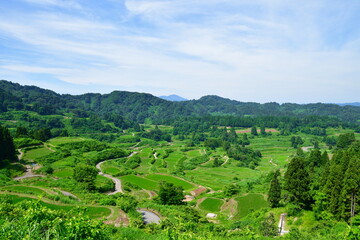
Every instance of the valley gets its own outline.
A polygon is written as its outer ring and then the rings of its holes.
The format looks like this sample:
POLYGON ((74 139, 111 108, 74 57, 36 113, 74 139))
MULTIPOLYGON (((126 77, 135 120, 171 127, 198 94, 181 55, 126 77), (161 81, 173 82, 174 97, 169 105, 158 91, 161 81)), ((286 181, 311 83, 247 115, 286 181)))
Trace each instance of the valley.
POLYGON ((187 116, 164 119, 159 123, 157 117, 138 122, 110 113, 100 114, 90 109, 71 109, 70 103, 63 103, 69 107, 55 109, 58 113, 46 114, 33 111, 33 102, 19 95, 24 108, 17 109, 8 101, 4 101, 7 110, 0 112, 1 136, 2 149, 0 163, 0 210, 3 214, 0 220, 6 223, 0 230, 0 234, 21 235, 31 228, 27 224, 35 224, 28 236, 41 239, 48 233, 56 240, 68 236, 74 228, 74 239, 246 239, 252 238, 267 239, 275 238, 294 239, 338 239, 355 235, 358 227, 350 224, 357 219, 357 206, 350 196, 357 196, 360 137, 358 123, 327 116, 235 116, 219 115, 187 116), (50 221, 51 233, 42 227, 50 221), (64 223, 72 221, 72 228, 64 223))

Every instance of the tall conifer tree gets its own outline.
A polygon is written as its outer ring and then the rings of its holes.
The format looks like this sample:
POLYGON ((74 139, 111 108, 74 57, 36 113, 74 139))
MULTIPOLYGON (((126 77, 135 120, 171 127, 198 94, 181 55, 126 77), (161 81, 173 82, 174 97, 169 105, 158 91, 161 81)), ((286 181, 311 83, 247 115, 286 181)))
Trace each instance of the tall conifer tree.
POLYGON ((342 207, 342 210, 343 216, 346 220, 347 219, 354 216, 357 211, 358 208, 357 203, 359 201, 360 193, 360 159, 357 157, 353 157, 350 161, 347 169, 345 173, 343 185, 342 196, 344 203, 342 207))
POLYGON ((298 204, 303 207, 309 207, 310 201, 310 196, 309 192, 310 188, 310 178, 308 173, 305 167, 305 162, 303 158, 299 157, 294 157, 289 164, 286 172, 284 177, 285 181, 284 189, 290 193, 290 201, 298 204))
POLYGON ((2 160, 15 160, 16 158, 15 149, 14 145, 13 140, 8 129, 4 127, 0 126, 0 163, 4 161, 2 160))
POLYGON ((280 171, 278 170, 276 170, 270 183, 270 186, 268 194, 268 201, 270 205, 272 208, 278 207, 281 199, 281 185, 279 181, 280 171))
POLYGON ((341 197, 341 193, 343 185, 343 174, 341 166, 337 164, 333 164, 330 168, 330 170, 328 173, 327 180, 325 185, 323 189, 323 191, 326 195, 328 200, 328 206, 327 211, 331 212, 335 217, 339 219, 341 216, 341 208, 342 202, 341 197))

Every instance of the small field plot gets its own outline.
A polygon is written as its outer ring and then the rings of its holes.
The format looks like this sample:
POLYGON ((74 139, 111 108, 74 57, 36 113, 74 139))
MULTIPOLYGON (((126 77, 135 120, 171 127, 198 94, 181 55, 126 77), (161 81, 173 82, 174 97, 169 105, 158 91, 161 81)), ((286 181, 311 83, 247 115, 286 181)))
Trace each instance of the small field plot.
POLYGON ((53 152, 48 149, 43 147, 42 147, 26 151, 23 158, 26 160, 36 160, 36 159, 47 155, 53 152))
POLYGON ((144 173, 149 173, 152 166, 151 162, 152 160, 151 155, 152 157, 152 149, 150 148, 145 148, 141 150, 138 155, 139 155, 142 160, 140 167, 136 168, 137 171, 144 173))
POLYGON ((186 155, 190 158, 201 156, 203 155, 204 151, 205 150, 199 149, 195 149, 197 150, 193 150, 186 152, 186 155))
POLYGON ((155 190, 159 189, 159 185, 158 182, 152 180, 137 176, 133 175, 122 176, 121 179, 122 181, 130 183, 136 185, 141 188, 148 190, 155 190))
POLYGON ((72 177, 73 175, 73 169, 71 168, 67 168, 65 169, 61 169, 57 170, 52 174, 55 176, 61 178, 72 177))
POLYGON ((75 142, 84 141, 85 139, 81 137, 58 137, 56 138, 51 139, 47 142, 49 143, 56 146, 62 144, 71 142, 75 142))
POLYGON ((210 212, 219 212, 223 204, 223 200, 215 198, 206 198, 206 199, 202 201, 199 205, 199 208, 202 210, 210 212))
POLYGON ((46 194, 46 192, 38 188, 36 188, 25 186, 7 186, 5 187, 1 187, 0 190, 10 191, 12 192, 25 193, 35 195, 42 195, 46 194))
POLYGON ((111 166, 107 166, 103 167, 102 165, 102 172, 115 176, 121 172, 121 170, 119 168, 111 166))
POLYGON ((203 186, 212 188, 214 190, 221 190, 227 185, 231 183, 235 177, 241 180, 246 179, 257 178, 262 173, 259 171, 253 170, 249 168, 241 167, 231 167, 223 168, 225 167, 210 168, 206 168, 200 167, 194 170, 186 171, 187 180, 188 178, 192 182, 203 185, 203 186))
POLYGON ((99 175, 97 175, 95 181, 95 186, 99 189, 101 190, 99 191, 105 191, 110 189, 108 188, 113 188, 114 184, 112 180, 103 176, 99 175))
POLYGON ((76 165, 77 159, 71 156, 66 158, 65 158, 61 160, 57 161, 53 163, 52 162, 52 167, 55 169, 62 169, 66 168, 73 167, 76 165))
POLYGON ((250 145, 253 149, 258 150, 262 153, 263 157, 260 165, 263 171, 268 171, 275 167, 276 168, 283 166, 288 163, 287 161, 290 156, 294 154, 297 151, 289 145, 291 144, 290 140, 290 136, 276 136, 272 136, 262 137, 256 137, 253 139, 251 139, 251 145, 250 145))
POLYGON ((176 164, 178 160, 184 157, 184 153, 180 151, 175 151, 171 153, 170 153, 168 157, 167 156, 166 160, 168 164, 168 168, 171 172, 172 171, 175 169, 176 164))
MULTIPOLYGON (((111 210, 107 208, 103 207, 82 206, 68 205, 60 205, 47 203, 40 201, 41 205, 53 210, 63 210, 68 212, 69 211, 74 210, 78 212, 78 208, 80 207, 84 207, 84 214, 89 216, 91 218, 99 218, 108 216, 111 214, 111 210)), ((32 201, 38 201, 34 199, 29 197, 25 197, 8 194, 0 194, 0 198, 2 198, 6 196, 8 198, 14 203, 20 202, 25 200, 32 201)))
POLYGON ((115 160, 112 160, 104 162, 101 166, 102 172, 103 172, 107 174, 113 175, 114 176, 121 172, 121 167, 117 164, 115 160))
POLYGON ((259 194, 255 194, 251 193, 252 194, 248 194, 245 196, 236 198, 235 200, 238 202, 238 212, 235 217, 237 219, 241 218, 247 215, 251 209, 253 210, 257 210, 268 206, 268 204, 263 195, 259 194))
POLYGON ((166 175, 156 174, 150 174, 152 175, 147 175, 145 178, 153 180, 158 182, 162 181, 166 181, 167 182, 172 183, 176 186, 178 186, 183 187, 185 191, 189 191, 195 189, 196 187, 196 186, 190 183, 175 177, 170 176, 166 175))

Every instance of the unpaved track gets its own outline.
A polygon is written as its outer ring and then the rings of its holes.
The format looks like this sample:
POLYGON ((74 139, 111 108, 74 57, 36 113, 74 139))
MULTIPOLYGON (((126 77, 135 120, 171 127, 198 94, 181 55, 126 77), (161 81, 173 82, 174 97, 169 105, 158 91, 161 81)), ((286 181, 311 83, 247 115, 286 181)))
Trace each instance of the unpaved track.
POLYGON ((59 191, 65 196, 71 197, 79 201, 81 200, 75 195, 69 192, 61 190, 57 188, 54 188, 59 191))
POLYGON ((33 167, 29 165, 25 165, 26 169, 26 171, 24 175, 23 176, 15 177, 14 180, 21 180, 26 178, 37 177, 47 177, 44 175, 38 174, 34 174, 32 171, 33 167))
POLYGON ((18 149, 18 150, 20 154, 18 155, 18 159, 19 161, 22 160, 23 156, 24 156, 24 152, 22 148, 18 149))
MULTIPOLYGON (((124 193, 123 189, 122 188, 122 184, 120 180, 120 179, 114 177, 108 174, 103 173, 101 167, 102 164, 107 161, 113 160, 115 159, 111 159, 107 160, 100 162, 96 165, 96 167, 99 171, 99 175, 103 176, 112 180, 115 184, 115 191, 108 193, 108 195, 112 195, 121 192, 119 193, 124 193)), ((137 152, 133 152, 126 158, 129 158, 137 154, 137 152)))
POLYGON ((159 216, 156 214, 154 212, 143 209, 140 209, 136 210, 140 213, 141 213, 144 223, 147 224, 154 223, 159 224, 161 220, 159 216))
POLYGON ((124 193, 120 179, 114 177, 108 174, 103 173, 101 169, 101 165, 108 160, 104 161, 103 161, 97 164, 96 167, 100 171, 99 174, 100 175, 110 179, 115 183, 115 191, 108 193, 108 195, 112 195, 121 192, 119 193, 124 193))
POLYGON ((225 160, 223 164, 220 165, 223 166, 229 161, 229 157, 227 156, 222 157, 226 159, 225 160))
POLYGON ((275 163, 274 163, 272 158, 269 160, 270 164, 271 164, 275 166, 279 166, 275 163))

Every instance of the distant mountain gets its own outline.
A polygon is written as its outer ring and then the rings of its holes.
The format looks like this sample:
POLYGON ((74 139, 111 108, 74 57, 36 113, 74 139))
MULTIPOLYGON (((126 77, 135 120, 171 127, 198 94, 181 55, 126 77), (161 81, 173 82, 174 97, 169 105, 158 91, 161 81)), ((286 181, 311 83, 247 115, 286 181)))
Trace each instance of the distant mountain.
POLYGON ((353 102, 351 103, 339 103, 336 105, 345 106, 355 106, 360 107, 360 102, 353 102))
POLYGON ((173 94, 172 95, 166 96, 159 96, 159 98, 166 100, 175 102, 188 101, 188 99, 186 99, 180 96, 173 94))

